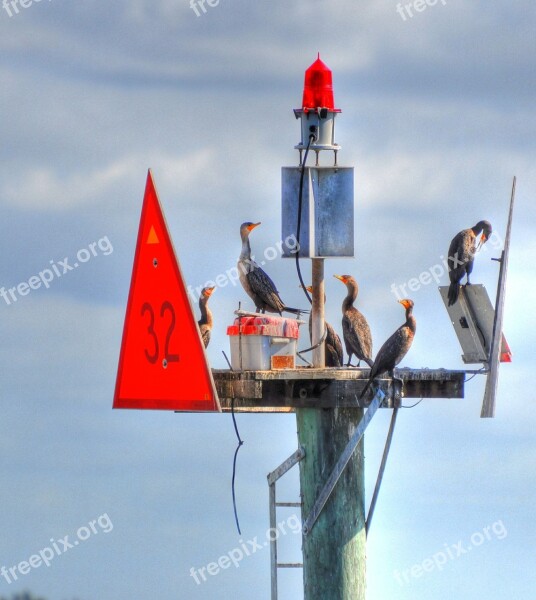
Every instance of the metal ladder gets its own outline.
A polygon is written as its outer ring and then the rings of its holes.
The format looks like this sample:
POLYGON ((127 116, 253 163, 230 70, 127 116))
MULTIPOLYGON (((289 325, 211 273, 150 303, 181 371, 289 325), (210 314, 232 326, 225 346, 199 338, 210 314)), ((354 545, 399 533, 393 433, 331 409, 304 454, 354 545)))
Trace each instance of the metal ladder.
MULTIPOLYGON (((276 531, 277 526, 276 511, 277 507, 302 507, 302 502, 276 502, 276 483, 283 475, 305 457, 305 450, 301 447, 295 452, 278 467, 267 475, 269 490, 269 510, 270 532, 276 531)), ((271 600, 278 600, 277 577, 277 572, 278 568, 303 568, 303 563, 278 563, 277 558, 277 535, 273 540, 270 534, 271 572, 271 600)))

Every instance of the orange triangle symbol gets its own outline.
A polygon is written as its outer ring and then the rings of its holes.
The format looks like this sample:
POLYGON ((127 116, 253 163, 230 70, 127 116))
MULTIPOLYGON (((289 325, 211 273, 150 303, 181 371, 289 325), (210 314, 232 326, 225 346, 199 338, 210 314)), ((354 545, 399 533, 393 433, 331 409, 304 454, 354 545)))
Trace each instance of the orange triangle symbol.
POLYGON ((153 225, 151 227, 147 240, 146 244, 159 244, 159 240, 153 225))

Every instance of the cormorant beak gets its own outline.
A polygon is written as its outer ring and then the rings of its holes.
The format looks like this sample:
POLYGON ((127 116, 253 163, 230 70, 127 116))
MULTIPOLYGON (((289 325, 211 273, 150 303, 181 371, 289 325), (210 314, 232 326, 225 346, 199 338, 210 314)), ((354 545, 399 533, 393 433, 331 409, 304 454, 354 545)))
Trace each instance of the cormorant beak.
POLYGON ((334 275, 335 279, 336 278, 345 284, 346 284, 346 280, 347 281, 345 277, 340 275, 334 275))
POLYGON ((255 228, 261 224, 260 222, 258 223, 253 223, 247 227, 248 231, 250 232, 255 228))
POLYGON ((204 293, 204 294, 206 297, 210 297, 216 288, 215 289, 215 285, 214 287, 207 288, 204 293))
POLYGON ((306 286, 305 288, 309 293, 313 293, 313 287, 311 286, 306 286))
POLYGON ((406 309, 408 308, 409 304, 407 299, 401 299, 403 300, 399 300, 398 302, 403 305, 406 309))

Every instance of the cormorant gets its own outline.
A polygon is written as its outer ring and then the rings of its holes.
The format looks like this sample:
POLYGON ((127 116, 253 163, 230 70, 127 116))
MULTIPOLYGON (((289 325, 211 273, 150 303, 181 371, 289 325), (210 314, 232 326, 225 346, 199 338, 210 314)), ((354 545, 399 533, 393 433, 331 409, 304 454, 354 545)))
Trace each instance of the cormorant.
POLYGON ((371 367, 373 366, 372 355, 372 338, 369 326, 364 316, 353 306, 358 294, 358 285, 355 279, 349 275, 335 275, 333 276, 343 282, 347 286, 348 293, 342 304, 342 310, 343 316, 342 321, 343 335, 347 352, 349 356, 347 366, 350 366, 351 358, 355 354, 358 359, 358 368, 362 359, 371 367))
POLYGON ((257 312, 269 312, 282 314, 283 311, 289 312, 295 314, 305 313, 309 311, 288 307, 282 301, 274 283, 261 267, 251 258, 251 249, 249 239, 249 233, 261 223, 244 222, 240 228, 240 234, 242 242, 242 248, 238 263, 239 278, 242 285, 247 294, 251 297, 256 306, 257 312))
POLYGON ((214 291, 216 287, 205 287, 201 292, 199 302, 199 306, 201 314, 201 318, 198 322, 200 332, 205 348, 207 348, 210 341, 211 331, 213 324, 213 319, 212 314, 207 304, 210 297, 214 291))
POLYGON ((459 293, 459 285, 464 276, 467 275, 467 285, 470 285, 470 275, 473 269, 474 257, 481 245, 486 242, 492 232, 492 226, 487 220, 481 220, 474 227, 460 231, 453 239, 449 247, 448 258, 450 284, 448 292, 448 302, 450 306, 456 303, 459 293), (476 246, 476 238, 482 232, 478 248, 476 246))
POLYGON ((369 379, 359 398, 362 398, 375 378, 384 372, 388 372, 390 377, 394 378, 394 368, 404 357, 412 345, 416 329, 416 320, 412 313, 414 304, 412 300, 408 299, 403 299, 398 301, 406 308, 406 321, 388 339, 382 346, 379 351, 370 372, 369 379))
MULTIPOLYGON (((329 323, 325 322, 326 330, 327 330, 325 342, 325 367, 341 367, 343 364, 343 350, 340 338, 333 328, 329 323)), ((312 315, 309 316, 309 333, 311 342, 312 344, 312 315)), ((306 287, 308 292, 312 294, 313 289, 311 285, 306 287)), ((324 297, 324 303, 325 301, 325 295, 324 297)))

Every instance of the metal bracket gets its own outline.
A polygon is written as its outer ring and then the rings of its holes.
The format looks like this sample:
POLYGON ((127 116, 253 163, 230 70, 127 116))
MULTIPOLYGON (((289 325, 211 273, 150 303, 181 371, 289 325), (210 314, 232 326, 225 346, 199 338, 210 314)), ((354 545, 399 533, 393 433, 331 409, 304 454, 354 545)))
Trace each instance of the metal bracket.
POLYGON ((309 515, 302 526, 303 535, 306 536, 310 533, 322 510, 330 496, 352 455, 364 434, 365 431, 372 418, 384 400, 386 395, 378 388, 369 407, 352 436, 336 464, 330 476, 326 482, 315 503, 309 515))
POLYGON ((365 524, 365 529, 367 536, 368 534, 375 508, 377 499, 382 481, 385 468, 392 440, 398 412, 398 407, 395 407, 393 412, 389 429, 378 475, 365 524))

